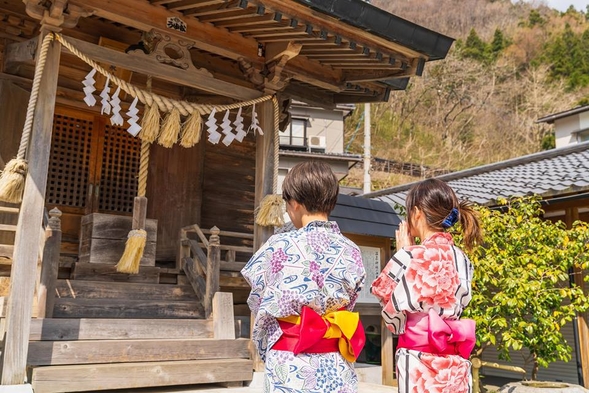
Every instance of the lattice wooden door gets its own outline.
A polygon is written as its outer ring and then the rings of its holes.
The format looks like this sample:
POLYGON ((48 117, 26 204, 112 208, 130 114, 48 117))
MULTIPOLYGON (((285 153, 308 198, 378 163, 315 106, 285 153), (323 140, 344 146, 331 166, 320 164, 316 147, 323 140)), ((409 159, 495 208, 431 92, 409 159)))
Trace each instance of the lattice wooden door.
POLYGON ((133 200, 136 195, 140 145, 140 140, 129 135, 123 127, 111 126, 109 118, 93 113, 67 108, 57 107, 55 112, 46 201, 48 208, 57 207, 64 213, 62 217, 62 227, 65 241, 68 237, 77 242, 80 216, 94 212, 128 215, 132 213, 133 200))

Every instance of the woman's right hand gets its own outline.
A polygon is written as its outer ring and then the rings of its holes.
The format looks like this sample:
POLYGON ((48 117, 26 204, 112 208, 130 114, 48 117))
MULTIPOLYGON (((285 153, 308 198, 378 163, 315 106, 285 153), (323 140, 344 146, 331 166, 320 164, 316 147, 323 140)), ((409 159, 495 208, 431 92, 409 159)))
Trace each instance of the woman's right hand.
POLYGON ((411 237, 408 225, 406 221, 402 221, 399 226, 399 228, 395 232, 396 247, 397 251, 401 250, 404 247, 414 245, 414 239, 411 237))

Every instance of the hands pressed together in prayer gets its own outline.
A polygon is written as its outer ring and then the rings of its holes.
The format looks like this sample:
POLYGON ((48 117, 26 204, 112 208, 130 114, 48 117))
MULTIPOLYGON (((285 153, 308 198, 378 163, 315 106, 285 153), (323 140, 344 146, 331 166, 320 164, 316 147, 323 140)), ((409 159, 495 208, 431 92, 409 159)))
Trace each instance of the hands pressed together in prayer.
POLYGON ((398 228, 395 232, 396 246, 397 251, 401 250, 404 246, 410 246, 415 244, 414 239, 411 235, 407 221, 402 221, 399 226, 399 230, 398 228))

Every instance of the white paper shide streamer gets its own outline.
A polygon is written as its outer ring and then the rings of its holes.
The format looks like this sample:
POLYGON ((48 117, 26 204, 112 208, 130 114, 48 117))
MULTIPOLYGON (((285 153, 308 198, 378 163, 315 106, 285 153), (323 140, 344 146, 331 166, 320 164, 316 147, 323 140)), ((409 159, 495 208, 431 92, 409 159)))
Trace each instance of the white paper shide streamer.
POLYGON ((102 98, 101 102, 102 106, 101 110, 101 114, 110 114, 111 110, 110 99, 109 95, 110 87, 109 88, 110 81, 110 77, 107 77, 104 88, 100 95, 101 99, 102 98))
POLYGON ((263 131, 259 124, 259 121, 257 115, 256 109, 256 105, 254 103, 252 110, 252 119, 251 124, 249 129, 253 131, 254 133, 257 132, 261 135, 264 135, 263 131))
POLYGON ((222 132, 225 136, 222 142, 225 146, 229 146, 233 141, 235 139, 235 135, 233 132, 232 126, 232 122, 230 121, 229 116, 230 111, 228 109, 225 113, 222 124, 221 123, 222 132))
POLYGON ((138 102, 138 98, 136 96, 126 114, 128 117, 129 128, 127 130, 130 134, 136 137, 141 129, 141 127, 138 123, 139 118, 138 113, 139 111, 136 106, 138 102))
POLYGON ((96 104, 96 99, 93 94, 96 89, 94 85, 95 81, 94 76, 97 72, 94 67, 86 76, 83 82, 82 82, 84 86, 83 90, 85 94, 84 100, 87 105, 91 107, 96 104))
POLYGON ((218 127, 216 123, 217 121, 215 117, 216 113, 216 108, 213 108, 205 124, 207 125, 208 139, 212 144, 218 144, 222 135, 222 134, 217 131, 218 127))
POLYGON ((111 99, 110 103, 112 111, 112 115, 110 119, 111 120, 111 124, 118 126, 122 126, 124 122, 122 115, 120 113, 121 109, 120 102, 121 102, 119 97, 120 91, 120 87, 117 87, 117 88, 111 99))
POLYGON ((242 113, 242 108, 240 107, 233 123, 235 130, 235 140, 236 140, 241 143, 246 135, 247 135, 247 133, 244 129, 242 113))

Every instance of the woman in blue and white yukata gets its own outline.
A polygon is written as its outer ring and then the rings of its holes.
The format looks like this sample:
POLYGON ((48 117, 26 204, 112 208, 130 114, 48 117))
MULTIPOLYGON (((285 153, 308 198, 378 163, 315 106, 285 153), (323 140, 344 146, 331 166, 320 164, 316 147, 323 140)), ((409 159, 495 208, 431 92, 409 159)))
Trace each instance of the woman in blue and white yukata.
POLYGON ((251 288, 248 304, 255 317, 252 333, 252 339, 265 365, 264 392, 331 393, 355 393, 358 389, 358 379, 353 365, 365 342, 364 332, 357 313, 351 312, 365 280, 365 273, 359 248, 352 242, 341 234, 336 222, 328 221, 328 216, 335 206, 339 190, 337 178, 326 163, 311 161, 301 163, 292 168, 284 179, 282 193, 288 215, 297 230, 274 235, 260 248, 241 271, 251 288))

